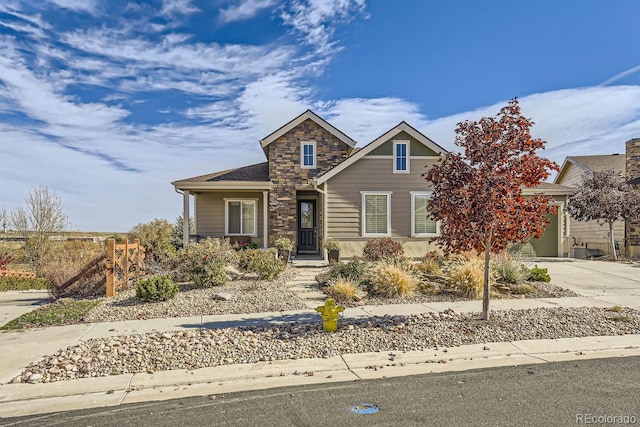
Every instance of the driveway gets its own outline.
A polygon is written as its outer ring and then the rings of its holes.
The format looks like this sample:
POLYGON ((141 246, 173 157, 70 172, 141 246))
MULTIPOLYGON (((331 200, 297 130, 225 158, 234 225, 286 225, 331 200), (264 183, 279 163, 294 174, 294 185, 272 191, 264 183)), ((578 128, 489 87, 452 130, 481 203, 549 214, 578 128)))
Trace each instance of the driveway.
POLYGON ((539 258, 532 263, 542 268, 547 268, 551 277, 551 283, 572 290, 582 296, 614 296, 640 298, 640 266, 618 262, 583 260, 568 258, 539 258))

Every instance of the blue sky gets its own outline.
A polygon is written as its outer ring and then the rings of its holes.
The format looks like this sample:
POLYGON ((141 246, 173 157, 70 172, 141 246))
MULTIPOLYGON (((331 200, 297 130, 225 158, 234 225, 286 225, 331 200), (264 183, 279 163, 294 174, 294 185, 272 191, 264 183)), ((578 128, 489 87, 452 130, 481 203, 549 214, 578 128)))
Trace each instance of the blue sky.
POLYGON ((637 27, 640 5, 636 0, 599 1, 583 0, 520 2, 316 0, 158 0, 154 1, 46 0, 3 0, 0 4, 0 106, 0 206, 10 211, 21 204, 31 187, 45 184, 61 196, 73 229, 91 231, 126 231, 137 223, 163 217, 173 221, 181 212, 182 200, 169 181, 265 160, 257 141, 310 107, 363 146, 404 119, 444 147, 452 150, 455 125, 458 121, 496 114, 509 99, 519 97, 524 114, 536 121, 533 134, 548 141, 545 155, 560 163, 566 156, 623 152, 625 140, 640 136, 640 46, 637 27))

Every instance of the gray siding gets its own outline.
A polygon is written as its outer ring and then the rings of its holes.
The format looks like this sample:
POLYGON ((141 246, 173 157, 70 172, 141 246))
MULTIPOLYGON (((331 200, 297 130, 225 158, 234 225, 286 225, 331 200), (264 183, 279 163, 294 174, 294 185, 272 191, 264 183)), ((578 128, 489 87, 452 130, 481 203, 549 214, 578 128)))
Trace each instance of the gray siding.
POLYGON ((362 236, 361 219, 362 191, 373 191, 394 192, 391 196, 391 237, 411 237, 411 198, 410 191, 428 191, 430 186, 421 175, 426 171, 426 166, 431 166, 436 163, 437 159, 411 159, 410 174, 393 174, 393 159, 386 158, 380 159, 366 156, 329 180, 328 185, 328 235, 337 238, 357 238, 362 236))
POLYGON ((257 237, 252 238, 252 243, 262 244, 263 228, 263 196, 262 192, 210 192, 197 194, 195 203, 196 235, 220 238, 225 236, 225 199, 257 199, 256 204, 257 226, 257 237))
POLYGON ((402 131, 370 152, 365 156, 382 156, 393 155, 393 140, 406 140, 410 141, 410 156, 438 156, 439 154, 435 152, 411 136, 407 132, 402 131))

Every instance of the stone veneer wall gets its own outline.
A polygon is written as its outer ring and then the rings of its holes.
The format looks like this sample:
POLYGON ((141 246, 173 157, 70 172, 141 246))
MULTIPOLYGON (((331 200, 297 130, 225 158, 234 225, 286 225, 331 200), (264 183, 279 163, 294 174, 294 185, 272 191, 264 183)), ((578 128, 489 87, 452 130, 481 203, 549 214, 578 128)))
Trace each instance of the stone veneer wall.
MULTIPOLYGON (((269 244, 279 237, 286 237, 297 243, 297 187, 311 184, 312 178, 316 177, 337 165, 346 159, 351 148, 343 142, 310 119, 308 119, 275 141, 268 145, 269 174, 272 184, 272 189, 269 194, 269 244), (300 146, 301 141, 316 141, 316 169, 301 169, 300 146)), ((317 235, 322 236, 320 228, 317 235)), ((321 202, 316 205, 320 208, 321 202)))
MULTIPOLYGON (((629 140, 625 143, 626 153, 626 179, 628 181, 640 178, 640 138, 634 138, 629 140)), ((640 221, 636 220, 627 220, 626 222, 627 256, 634 257, 640 255, 640 221)))

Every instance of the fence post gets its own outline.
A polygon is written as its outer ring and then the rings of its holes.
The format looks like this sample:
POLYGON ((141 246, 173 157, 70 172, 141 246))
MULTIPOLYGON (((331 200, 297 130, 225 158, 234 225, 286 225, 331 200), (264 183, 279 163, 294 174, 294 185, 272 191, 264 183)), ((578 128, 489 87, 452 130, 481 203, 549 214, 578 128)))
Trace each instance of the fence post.
POLYGON ((135 272, 134 272, 136 283, 138 279, 139 281, 142 260, 141 259, 140 243, 140 239, 134 239, 135 247, 135 265, 136 263, 135 272))
POLYGON ((115 262, 116 264, 115 255, 115 239, 111 238, 106 240, 106 249, 108 261, 106 272, 106 293, 107 297, 115 296, 115 286, 114 282, 115 262))

